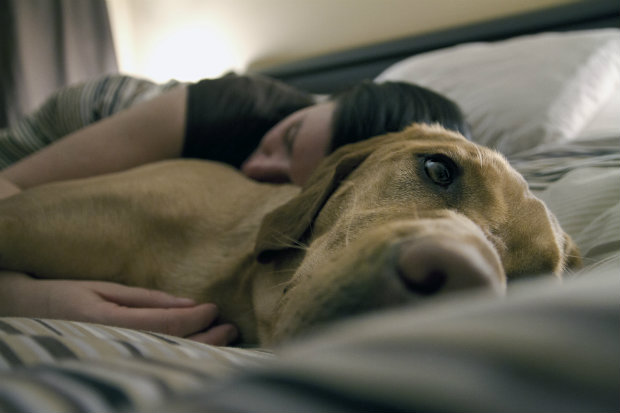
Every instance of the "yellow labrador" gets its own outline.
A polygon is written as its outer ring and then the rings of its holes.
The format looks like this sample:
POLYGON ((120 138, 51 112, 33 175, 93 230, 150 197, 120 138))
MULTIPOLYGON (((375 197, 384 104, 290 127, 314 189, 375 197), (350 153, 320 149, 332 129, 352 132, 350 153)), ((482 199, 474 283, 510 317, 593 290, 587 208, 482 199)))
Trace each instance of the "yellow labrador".
POLYGON ((297 334, 326 321, 365 311, 412 302, 448 292, 477 287, 502 294, 509 279, 540 274, 561 274, 566 267, 579 265, 578 253, 569 236, 563 232, 544 204, 531 194, 524 179, 497 153, 469 142, 461 136, 436 126, 414 125, 404 132, 382 136, 341 148, 324 161, 301 191, 294 186, 265 184, 248 180, 235 170, 221 164, 195 160, 165 161, 116 174, 37 187, 0 202, 0 268, 26 272, 37 277, 104 280, 158 289, 219 305, 222 318, 238 325, 244 343, 268 345, 297 334))

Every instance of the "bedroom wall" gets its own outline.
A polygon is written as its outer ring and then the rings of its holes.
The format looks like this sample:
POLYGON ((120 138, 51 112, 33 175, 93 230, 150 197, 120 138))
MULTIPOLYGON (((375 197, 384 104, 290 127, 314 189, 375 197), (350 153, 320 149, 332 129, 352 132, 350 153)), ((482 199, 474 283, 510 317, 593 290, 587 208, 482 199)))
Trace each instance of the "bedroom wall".
POLYGON ((577 0, 514 0, 510 1, 480 0, 174 0, 107 0, 119 62, 121 71, 163 81, 172 78, 189 81, 211 76, 217 76, 228 70, 242 71, 251 66, 256 68, 377 42, 544 8, 557 5, 577 2, 577 0))

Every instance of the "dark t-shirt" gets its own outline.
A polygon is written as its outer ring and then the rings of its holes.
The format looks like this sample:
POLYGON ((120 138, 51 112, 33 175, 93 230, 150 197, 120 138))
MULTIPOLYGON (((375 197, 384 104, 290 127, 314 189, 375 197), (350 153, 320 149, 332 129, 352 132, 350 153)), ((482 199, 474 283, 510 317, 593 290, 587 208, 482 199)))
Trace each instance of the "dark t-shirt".
POLYGON ((314 103, 312 95, 297 90, 281 82, 261 76, 241 76, 234 74, 230 74, 216 79, 205 79, 188 86, 187 115, 183 157, 210 159, 227 163, 238 168, 258 145, 262 137, 271 127, 290 114, 314 103))

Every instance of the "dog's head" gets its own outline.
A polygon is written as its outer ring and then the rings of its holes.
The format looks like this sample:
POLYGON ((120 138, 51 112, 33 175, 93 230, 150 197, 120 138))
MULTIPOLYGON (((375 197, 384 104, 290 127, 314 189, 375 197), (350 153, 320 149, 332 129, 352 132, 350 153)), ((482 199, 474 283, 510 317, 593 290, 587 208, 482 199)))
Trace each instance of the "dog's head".
POLYGON ((459 135, 436 126, 414 125, 403 132, 378 137, 340 148, 322 163, 298 196, 266 217, 257 239, 256 250, 258 260, 280 272, 294 267, 282 290, 275 321, 258 334, 267 342, 287 337, 318 323, 354 313, 412 301, 444 292, 473 287, 484 287, 500 293, 505 289, 506 280, 551 273, 559 277, 566 268, 580 265, 579 255, 574 244, 542 202, 532 195, 525 181, 500 154, 470 142, 459 135))

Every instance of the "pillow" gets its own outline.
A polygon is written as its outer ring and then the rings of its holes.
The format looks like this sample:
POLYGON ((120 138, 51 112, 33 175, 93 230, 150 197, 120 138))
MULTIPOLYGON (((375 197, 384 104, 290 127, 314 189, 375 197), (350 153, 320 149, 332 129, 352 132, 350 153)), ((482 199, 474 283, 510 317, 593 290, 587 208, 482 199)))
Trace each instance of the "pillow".
POLYGON ((411 57, 392 65, 377 77, 376 81, 409 81, 435 90, 448 96, 460 105, 472 129, 475 142, 498 149, 508 156, 539 144, 565 141, 575 138, 603 103, 607 101, 612 91, 620 85, 620 29, 595 30, 529 35, 492 43, 471 43, 443 49, 411 57))
POLYGON ((612 92, 610 98, 604 103, 580 132, 577 140, 591 140, 612 137, 616 137, 620 136, 620 84, 612 92))

